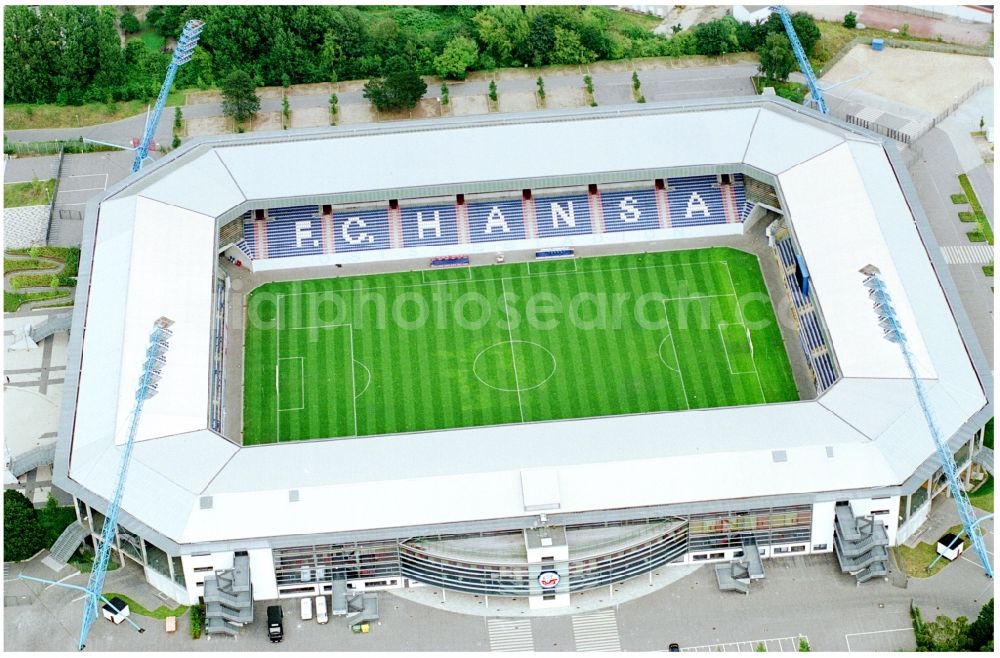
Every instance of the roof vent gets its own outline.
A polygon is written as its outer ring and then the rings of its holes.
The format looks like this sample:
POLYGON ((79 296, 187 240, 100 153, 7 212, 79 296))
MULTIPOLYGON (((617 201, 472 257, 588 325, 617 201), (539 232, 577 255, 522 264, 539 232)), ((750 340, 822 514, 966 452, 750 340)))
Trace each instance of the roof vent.
POLYGON ((834 451, 832 446, 827 446, 826 449, 826 454, 828 458, 833 458, 834 456, 834 451))
POLYGON ((288 490, 288 500, 290 503, 299 502, 299 490, 288 490))
POLYGON ((775 463, 787 462, 787 452, 784 450, 773 450, 772 453, 772 458, 775 463))
POLYGON ((213 496, 202 496, 200 499, 200 508, 204 510, 205 509, 213 509, 213 496))

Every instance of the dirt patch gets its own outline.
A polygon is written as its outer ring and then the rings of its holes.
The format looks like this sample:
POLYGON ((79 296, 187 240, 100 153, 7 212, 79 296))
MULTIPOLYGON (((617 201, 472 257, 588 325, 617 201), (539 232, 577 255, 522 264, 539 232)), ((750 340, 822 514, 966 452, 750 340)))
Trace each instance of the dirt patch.
POLYGON ((291 85, 289 95, 330 95, 333 91, 333 84, 325 82, 323 83, 314 83, 291 85))
POLYGON ((364 103, 352 103, 340 104, 338 107, 338 116, 337 120, 338 124, 375 123, 376 117, 374 110, 370 104, 366 102, 364 103))
POLYGON ((255 90, 257 94, 262 100, 269 99, 278 99, 282 98, 283 92, 283 87, 260 87, 255 90))
POLYGON ((271 131, 282 130, 282 120, 281 113, 276 110, 271 112, 260 112, 252 119, 250 129, 252 131, 271 131))
POLYGON ((362 92, 367 81, 363 80, 358 81, 345 81, 336 83, 336 89, 337 93, 352 92, 362 92))
POLYGON ((216 91, 186 91, 188 105, 195 105, 213 103, 220 103, 222 100, 220 92, 216 91))
POLYGON ((499 94, 498 98, 499 112, 517 112, 528 111, 538 109, 536 101, 536 96, 534 92, 510 92, 499 94))
POLYGON ((415 119, 424 118, 438 117, 442 115, 440 102, 435 99, 422 99, 411 112, 411 117, 415 119))
POLYGON ((979 82, 993 80, 993 71, 988 59, 981 57, 893 48, 887 48, 881 52, 872 50, 869 45, 857 45, 831 69, 822 76, 824 85, 840 82, 859 76, 867 76, 844 85, 871 93, 936 115, 950 106, 979 82))
POLYGON ((311 107, 292 110, 291 117, 291 128, 304 128, 324 126, 330 125, 330 115, 328 109, 324 107, 311 107))
POLYGON ((474 96, 451 96, 449 105, 452 116, 465 116, 483 114, 489 113, 488 98, 483 95, 476 95, 474 96))
POLYGON ((546 95, 546 108, 551 109, 572 108, 587 105, 584 90, 580 88, 556 88, 548 91, 546 95))
POLYGON ((208 117, 198 117, 185 119, 187 137, 196 137, 206 135, 214 135, 231 133, 234 130, 232 120, 227 117, 221 116, 212 116, 208 117))

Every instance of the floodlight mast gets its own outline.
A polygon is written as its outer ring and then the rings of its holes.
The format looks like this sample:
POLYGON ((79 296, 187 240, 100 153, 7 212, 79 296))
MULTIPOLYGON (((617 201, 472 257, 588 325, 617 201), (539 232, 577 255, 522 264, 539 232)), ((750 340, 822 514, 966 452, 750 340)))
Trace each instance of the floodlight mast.
MULTIPOLYGON (((121 454, 117 481, 112 498, 109 502, 91 575, 86 588, 24 576, 19 578, 58 585, 86 592, 85 603, 78 649, 84 649, 87 636, 93 623, 97 619, 99 599, 114 608, 102 593, 111 551, 117 533, 117 522, 138 426, 145 401, 158 393, 157 385, 160 380, 172 332, 169 328, 175 323, 167 317, 161 317, 154 322, 139 383, 134 397, 135 403, 130 416, 127 438, 121 454)), ((142 633, 142 628, 126 617, 127 621, 142 633)))
POLYGON ((782 5, 774 5, 769 8, 778 14, 783 24, 801 71, 806 78, 813 99, 822 115, 829 113, 826 103, 816 77, 809 62, 808 58, 792 24, 791 17, 786 7, 782 5))
POLYGON ((964 528, 971 540, 987 576, 993 579, 993 572, 979 522, 967 494, 958 477, 958 469, 950 450, 942 435, 927 398, 923 383, 916 370, 915 359, 879 270, 875 265, 867 265, 859 271, 865 276, 863 285, 867 288, 885 338, 899 345, 927 425, 933 440, 964 528))
POLYGON ((137 149, 136 155, 132 168, 133 173, 139 171, 148 156, 149 147, 153 139, 163 112, 168 95, 179 67, 188 62, 192 57, 204 25, 202 20, 190 20, 185 24, 169 66, 154 109, 151 116, 147 121, 143 136, 137 149))

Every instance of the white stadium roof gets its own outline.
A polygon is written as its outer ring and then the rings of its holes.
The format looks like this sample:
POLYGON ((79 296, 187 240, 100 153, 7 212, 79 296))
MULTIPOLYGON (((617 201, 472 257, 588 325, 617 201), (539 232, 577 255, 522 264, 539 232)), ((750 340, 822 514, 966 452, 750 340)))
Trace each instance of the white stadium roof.
MULTIPOLYGON (((857 269, 871 262, 880 268, 902 319, 943 432, 949 437, 987 402, 882 144, 777 104, 763 102, 681 110, 652 107, 637 111, 501 122, 412 124, 362 136, 350 128, 332 129, 303 138, 246 136, 195 142, 109 194, 99 206, 89 291, 82 285, 78 303, 86 312, 68 478, 104 499, 110 498, 145 344, 153 320, 163 314, 177 322, 160 394, 146 403, 122 509, 179 544, 525 516, 527 499, 554 500, 566 512, 899 485, 935 451, 897 346, 883 339, 857 269), (239 205, 361 191, 718 164, 755 168, 777 177, 794 234, 802 250, 843 377, 817 400, 762 406, 686 411, 239 448, 208 429, 209 345, 217 217, 239 205), (290 489, 299 490, 299 502, 289 503, 290 489)), ((330 255, 285 259, 274 267, 330 264, 330 255)), ((393 259, 393 250, 338 258, 393 259)), ((592 241, 594 236, 559 238, 561 244, 592 241)))

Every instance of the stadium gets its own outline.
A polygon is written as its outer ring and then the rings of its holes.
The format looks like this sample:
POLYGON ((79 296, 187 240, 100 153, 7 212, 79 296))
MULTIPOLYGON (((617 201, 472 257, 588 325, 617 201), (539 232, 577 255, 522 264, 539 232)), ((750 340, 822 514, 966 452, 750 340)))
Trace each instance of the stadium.
POLYGON ((845 577, 864 581, 886 575, 888 549, 916 532, 947 485, 899 346, 885 339, 860 269, 877 266, 897 308, 936 418, 966 478, 992 412, 992 380, 895 147, 863 130, 780 100, 757 98, 397 123, 200 139, 117 185, 88 207, 55 470, 56 485, 74 495, 81 521, 96 543, 113 489, 150 329, 160 316, 175 322, 162 376, 141 417, 118 528, 116 556, 143 565, 148 582, 177 601, 209 603, 209 631, 235 634, 252 616, 252 601, 335 592, 369 590, 432 586, 469 594, 517 598, 532 609, 568 607, 571 595, 680 564, 713 563, 720 588, 739 590, 764 574, 762 558, 834 552, 845 577))

